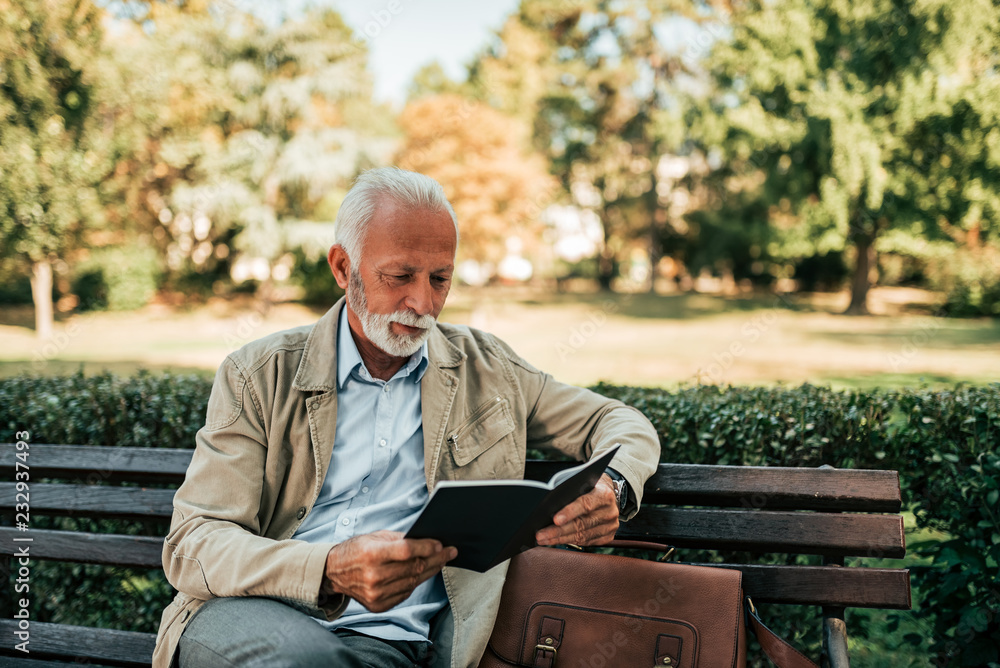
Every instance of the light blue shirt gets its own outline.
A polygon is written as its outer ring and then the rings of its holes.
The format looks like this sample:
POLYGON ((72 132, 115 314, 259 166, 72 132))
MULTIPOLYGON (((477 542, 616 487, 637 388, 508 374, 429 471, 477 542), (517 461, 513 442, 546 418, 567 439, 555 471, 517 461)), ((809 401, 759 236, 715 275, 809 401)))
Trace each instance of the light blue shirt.
MULTIPOLYGON (((426 342, 388 382, 373 378, 365 367, 350 331, 346 304, 340 314, 337 338, 337 415, 335 436, 329 469, 316 503, 293 537, 304 541, 340 543, 352 537, 380 530, 407 531, 428 499, 424 466, 420 382, 429 362, 426 342)), ((344 628, 388 640, 428 640, 430 619, 448 603, 441 576, 437 575, 417 587, 408 599, 385 613, 372 613, 352 599, 344 614, 332 622, 317 620, 329 629, 344 628)))

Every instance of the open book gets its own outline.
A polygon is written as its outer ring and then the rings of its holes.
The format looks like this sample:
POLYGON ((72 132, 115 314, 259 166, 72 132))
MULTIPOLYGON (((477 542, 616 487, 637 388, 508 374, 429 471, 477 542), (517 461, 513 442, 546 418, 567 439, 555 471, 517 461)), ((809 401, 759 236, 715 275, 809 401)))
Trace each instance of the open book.
POLYGON ((431 538, 439 540, 444 546, 458 547, 458 556, 447 565, 483 572, 524 550, 536 546, 535 532, 551 524, 556 513, 574 500, 592 490, 617 451, 617 446, 599 458, 556 473, 547 483, 528 480, 499 480, 443 481, 436 485, 419 517, 407 533, 406 538, 431 538))

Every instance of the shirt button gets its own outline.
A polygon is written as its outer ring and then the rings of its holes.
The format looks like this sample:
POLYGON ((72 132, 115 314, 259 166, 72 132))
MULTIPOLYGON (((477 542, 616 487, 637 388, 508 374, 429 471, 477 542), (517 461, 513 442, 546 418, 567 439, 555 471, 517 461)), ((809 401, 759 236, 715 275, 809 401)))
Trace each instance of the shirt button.
POLYGON ((365 486, 361 488, 362 493, 367 493, 369 492, 369 487, 365 486))
POLYGON ((390 389, 388 385, 384 385, 383 388, 383 392, 389 393, 390 389))
POLYGON ((350 519, 346 518, 343 518, 342 520, 342 524, 345 526, 349 525, 350 523, 350 519))
POLYGON ((297 512, 296 515, 297 519, 301 519, 305 516, 306 512, 306 508, 304 507, 300 507, 297 512))
POLYGON ((384 447, 385 446, 387 445, 387 441, 385 439, 381 439, 379 444, 384 447))

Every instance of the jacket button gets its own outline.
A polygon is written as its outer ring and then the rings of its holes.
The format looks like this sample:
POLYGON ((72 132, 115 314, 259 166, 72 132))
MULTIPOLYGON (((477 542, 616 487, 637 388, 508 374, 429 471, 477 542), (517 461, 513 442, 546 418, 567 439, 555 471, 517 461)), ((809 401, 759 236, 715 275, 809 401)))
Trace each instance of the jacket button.
POLYGON ((297 519, 301 519, 305 516, 306 512, 306 508, 304 506, 299 508, 296 515, 297 519))

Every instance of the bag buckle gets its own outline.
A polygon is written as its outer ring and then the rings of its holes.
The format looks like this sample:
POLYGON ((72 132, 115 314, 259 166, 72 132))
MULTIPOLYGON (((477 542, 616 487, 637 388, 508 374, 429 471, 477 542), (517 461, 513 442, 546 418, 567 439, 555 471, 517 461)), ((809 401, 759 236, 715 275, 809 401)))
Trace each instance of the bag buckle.
MULTIPOLYGON (((552 661, 554 665, 557 655, 557 649, 553 646, 541 644, 537 644, 535 648, 537 652, 538 651, 548 651, 552 652, 552 661)), ((551 642, 551 638, 547 640, 551 642)))

